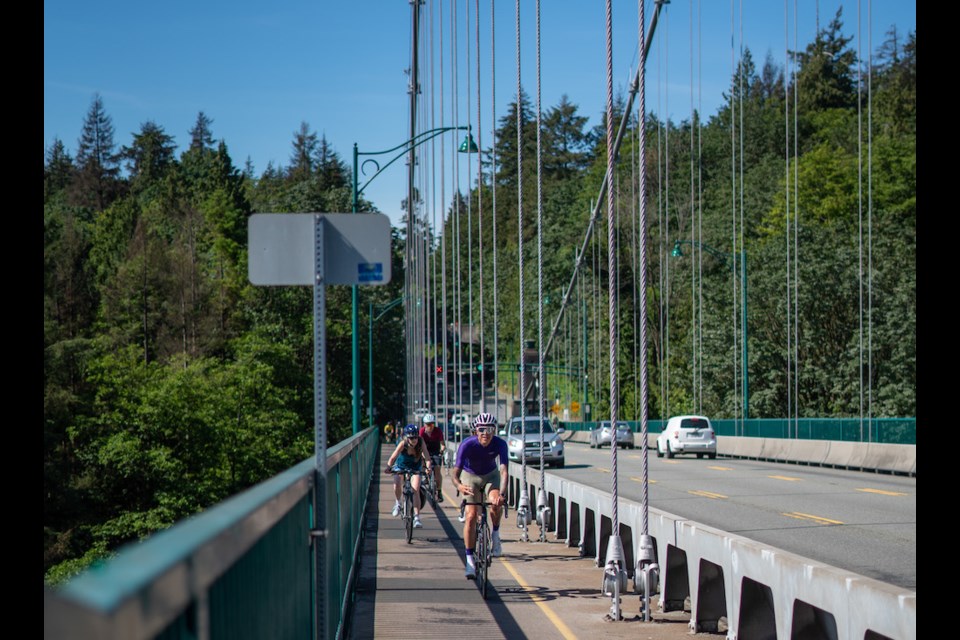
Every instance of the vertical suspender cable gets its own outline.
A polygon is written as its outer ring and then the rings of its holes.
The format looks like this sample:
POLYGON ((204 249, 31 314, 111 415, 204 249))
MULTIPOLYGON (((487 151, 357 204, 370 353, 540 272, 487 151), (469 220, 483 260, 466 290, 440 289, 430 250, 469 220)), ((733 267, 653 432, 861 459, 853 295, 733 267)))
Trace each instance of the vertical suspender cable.
POLYGON ((863 442, 864 428, 863 422, 864 410, 864 304, 863 300, 864 294, 863 215, 862 138, 862 56, 861 49, 862 37, 860 29, 861 20, 860 11, 861 4, 858 0, 857 5, 857 123, 858 134, 857 138, 858 154, 857 172, 858 178, 858 301, 859 305, 858 314, 858 361, 859 383, 859 407, 858 411, 860 432, 860 441, 863 442))
MULTIPOLYGON (((794 432, 799 438, 799 290, 800 283, 799 266, 799 219, 800 215, 799 200, 799 134, 798 130, 799 106, 798 100, 799 88, 797 70, 798 65, 794 64, 795 83, 794 100, 794 130, 793 134, 794 156, 793 166, 794 172, 794 187, 793 270, 794 277, 793 290, 793 362, 794 432)), ((794 30, 795 50, 799 52, 797 10, 797 0, 794 0, 794 30)))
POLYGON ((538 377, 538 410, 540 457, 540 466, 539 488, 537 499, 538 522, 540 523, 540 541, 546 542, 546 524, 543 520, 542 508, 546 506, 544 490, 545 483, 544 472, 544 449, 545 393, 546 381, 544 365, 543 319, 543 203, 542 188, 543 184, 542 171, 542 133, 541 116, 542 112, 541 93, 541 7, 540 0, 536 0, 536 73, 537 95, 536 131, 537 147, 537 285, 538 377))
MULTIPOLYGON (((639 147, 639 140, 634 145, 636 152, 631 152, 631 241, 633 316, 633 350, 632 371, 638 371, 637 351, 638 347, 638 333, 637 318, 643 312, 637 305, 638 296, 637 281, 638 276, 637 247, 638 238, 637 233, 637 217, 639 213, 637 207, 637 182, 638 178, 637 167, 639 165, 641 173, 644 169, 643 155, 639 147)), ((638 375, 633 375, 634 393, 633 420, 640 421, 640 411, 638 393, 638 375)), ((634 133, 639 139, 639 129, 644 126, 642 120, 638 120, 638 126, 634 133)), ((642 53, 637 64, 643 65, 642 53)))
MULTIPOLYGON (((467 216, 468 296, 467 301, 469 334, 468 381, 469 398, 468 403, 472 409, 474 396, 474 354, 473 296, 472 289, 473 275, 472 256, 473 252, 472 231, 473 226, 472 217, 472 197, 470 181, 472 177, 470 153, 467 153, 467 216)), ((466 111, 468 124, 471 105, 471 83, 470 76, 471 72, 470 57, 470 9, 469 0, 465 0, 465 25, 466 43, 465 47, 466 55, 466 111)))
POLYGON ((621 621, 620 606, 620 593, 626 589, 626 575, 623 549, 619 534, 618 493, 618 459, 617 432, 619 392, 617 370, 618 329, 616 312, 617 298, 617 280, 616 231, 613 187, 614 183, 613 83, 612 54, 612 0, 606 0, 606 102, 607 196, 607 231, 608 307, 610 411, 612 483, 612 526, 606 556, 606 565, 604 571, 604 591, 612 596, 611 614, 614 620, 621 621))
POLYGON ((740 326, 737 332, 737 321, 734 322, 734 334, 740 337, 741 349, 740 377, 735 379, 735 387, 739 384, 742 401, 740 417, 740 433, 745 431, 745 420, 748 414, 746 381, 748 378, 747 374, 746 345, 747 334, 746 325, 746 292, 743 288, 746 282, 745 263, 743 258, 745 254, 744 235, 744 189, 744 98, 743 11, 743 0, 740 0, 739 7, 740 72, 739 76, 740 88, 740 97, 739 158, 740 162, 739 207, 739 252, 735 244, 732 256, 732 263, 734 267, 734 289, 736 293, 740 282, 739 300, 740 304, 740 326), (736 275, 739 268, 740 275, 739 280, 736 275))
MULTIPOLYGON (((692 238, 696 242, 696 237, 694 224, 695 216, 694 141, 694 125, 696 118, 693 93, 694 61, 693 49, 694 45, 693 32, 694 21, 693 16, 693 2, 690 6, 689 38, 690 54, 690 113, 691 117, 690 138, 690 194, 691 234, 692 238)), ((691 305, 692 309, 691 320, 691 393, 693 400, 694 412, 700 413, 697 391, 697 373, 699 364, 697 346, 697 319, 699 310, 696 297, 696 260, 691 267, 690 281, 691 287, 691 305)), ((695 242, 693 246, 699 246, 695 242)))
MULTIPOLYGON (((440 136, 440 167, 441 183, 440 187, 441 217, 443 228, 441 235, 441 311, 443 358, 441 367, 443 379, 441 408, 444 424, 448 419, 449 413, 447 409, 449 397, 448 378, 448 340, 446 258, 447 224, 445 190, 446 177, 444 164, 445 158, 445 136, 440 136)), ((443 84, 443 14, 442 9, 444 1, 440 0, 438 13, 439 37, 438 47, 440 52, 439 74, 440 80, 439 93, 441 120, 443 120, 444 109, 443 96, 444 91, 443 84)))
POLYGON ((490 30, 491 38, 491 164, 492 218, 493 270, 493 348, 494 382, 495 414, 499 423, 501 417, 499 411, 500 404, 499 399, 498 318, 498 310, 499 304, 497 258, 499 246, 497 242, 497 217, 496 196, 497 174, 496 156, 497 150, 497 133, 495 87, 495 13, 494 8, 495 0, 491 0, 490 4, 491 10, 490 30))
MULTIPOLYGON (((638 145, 641 158, 638 189, 639 201, 639 306, 640 311, 638 340, 640 385, 640 428, 642 452, 641 456, 642 464, 641 529, 637 568, 634 575, 644 577, 643 583, 646 587, 644 598, 644 620, 649 622, 651 618, 649 597, 655 589, 652 583, 659 581, 652 569, 657 566, 652 539, 649 535, 648 494, 648 391, 646 313, 647 308, 646 299, 647 284, 646 271, 647 222, 646 215, 646 176, 645 149, 646 139, 645 116, 645 71, 643 58, 640 62, 637 99, 638 119, 638 145)), ((640 51, 645 51, 644 24, 644 0, 638 0, 638 38, 640 51)))
MULTIPOLYGON (((698 229, 697 233, 698 241, 703 242, 703 233, 702 228, 703 216, 702 201, 703 203, 702 156, 702 79, 702 25, 702 4, 698 1, 698 102, 700 117, 697 122, 698 136, 698 229)), ((703 354, 703 264, 700 255, 697 261, 699 287, 698 292, 698 298, 701 311, 698 322, 699 350, 703 354)), ((700 404, 702 408, 703 382, 703 365, 701 356, 701 367, 699 373, 699 390, 700 404)))
MULTIPOLYGON (((441 415, 442 390, 441 376, 435 373, 442 364, 441 350, 444 344, 441 342, 442 330, 440 323, 440 300, 442 292, 439 286, 439 245, 443 224, 443 215, 442 200, 437 200, 438 182, 442 181, 442 173, 438 173, 437 162, 437 150, 443 141, 434 139, 431 145, 431 238, 428 249, 431 256, 431 264, 432 282, 430 290, 433 301, 431 309, 432 327, 431 340, 434 345, 432 362, 430 370, 433 374, 433 385, 431 411, 441 415)), ((436 68, 437 48, 437 22, 435 8, 431 2, 430 19, 431 24, 430 35, 431 67, 431 112, 430 116, 431 128, 435 128, 441 125, 443 121, 442 108, 439 108, 439 117, 435 116, 438 111, 437 101, 438 97, 436 68)))
POLYGON ((606 102, 607 174, 607 200, 608 300, 609 364, 611 440, 612 492, 612 530, 614 537, 619 535, 617 480, 617 444, 616 429, 618 414, 618 390, 617 364, 618 331, 616 313, 616 254, 614 208, 613 179, 614 162, 613 151, 613 107, 612 52, 612 11, 611 0, 606 0, 606 102))
POLYGON ((520 28, 520 0, 516 0, 516 58, 517 80, 516 117, 517 141, 517 164, 518 180, 517 184, 518 204, 518 265, 519 337, 520 361, 519 381, 521 414, 520 437, 522 443, 521 452, 521 461, 522 473, 520 481, 520 498, 518 506, 518 516, 522 530, 521 541, 528 541, 527 522, 527 515, 529 511, 529 500, 527 486, 525 446, 526 424, 526 402, 527 396, 524 355, 525 344, 524 337, 524 276, 523 243, 523 171, 522 106, 520 28))
MULTIPOLYGON (((481 159, 478 154, 477 171, 478 239, 479 278, 480 350, 480 374, 481 412, 486 412, 485 376, 484 357, 484 298, 483 275, 483 213, 482 204, 483 176, 481 159)), ((475 27, 477 54, 476 58, 477 70, 477 142, 478 149, 482 150, 481 101, 480 82, 480 53, 479 0, 475 0, 475 27)))
MULTIPOLYGON (((734 0, 731 0, 730 8, 731 50, 731 80, 732 84, 730 100, 731 182, 731 256, 736 254, 736 214, 737 206, 736 197, 737 191, 736 174, 736 161, 737 155, 736 138, 737 128, 736 117, 739 106, 736 101, 738 92, 738 88, 735 83, 740 72, 736 63, 734 20, 734 0)), ((732 318, 734 350, 733 363, 733 378, 736 391, 737 367, 737 342, 736 329, 737 315, 736 274, 734 270, 731 274, 732 292, 732 318)), ((734 415, 735 419, 739 417, 739 412, 735 410, 734 415)))
MULTIPOLYGON (((784 83, 785 163, 785 220, 786 262, 785 266, 786 280, 786 387, 787 406, 786 417, 789 426, 792 416, 792 404, 791 335, 791 306, 790 289, 791 275, 790 252, 790 161, 789 155, 790 133, 789 124, 790 120, 789 99, 791 83, 795 92, 797 88, 795 75, 792 83, 787 79, 795 67, 795 61, 790 57, 789 48, 788 25, 788 0, 784 0, 784 51, 786 63, 789 67, 784 83)), ((788 427, 788 436, 790 432, 788 427)))
POLYGON ((868 230, 867 261, 868 275, 867 279, 868 289, 868 343, 867 347, 868 355, 868 407, 867 412, 869 420, 868 425, 868 441, 873 442, 875 437, 879 435, 873 432, 873 408, 872 401, 873 397, 872 388, 873 375, 872 326, 872 276, 873 272, 872 261, 872 0, 868 0, 868 49, 869 53, 868 64, 868 84, 867 88, 868 98, 867 151, 867 161, 868 179, 867 183, 868 205, 868 230))
MULTIPOLYGON (((461 377, 462 379, 462 302, 461 279, 458 275, 462 273, 462 245, 460 241, 461 225, 460 205, 461 201, 459 158, 459 154, 453 153, 453 159, 455 184, 453 213, 455 222, 456 236, 454 259, 454 270, 456 285, 454 306, 456 315, 456 328, 455 343, 457 347, 455 357, 455 385, 458 411, 462 411, 463 403, 461 377)), ((451 36, 452 66, 451 70, 453 89, 453 122, 459 122, 459 98, 457 48, 457 19, 456 4, 454 0, 451 4, 451 36)), ((456 140, 453 138, 453 148, 456 148, 456 140)))
MULTIPOLYGON (((671 266, 669 259, 665 259, 666 268, 665 279, 666 286, 665 307, 664 345, 665 359, 665 404, 668 416, 672 414, 672 409, 670 403, 671 377, 670 379, 671 367, 670 349, 671 343, 670 334, 671 330, 670 313, 672 295, 671 266)), ((664 257, 670 246, 670 196, 669 192, 671 167, 669 157, 671 128, 669 114, 669 92, 664 90, 664 168, 664 219, 666 223, 666 244, 664 248, 664 257)), ((666 40, 662 48, 664 67, 664 86, 669 86, 669 35, 670 31, 668 26, 665 36, 666 40)))

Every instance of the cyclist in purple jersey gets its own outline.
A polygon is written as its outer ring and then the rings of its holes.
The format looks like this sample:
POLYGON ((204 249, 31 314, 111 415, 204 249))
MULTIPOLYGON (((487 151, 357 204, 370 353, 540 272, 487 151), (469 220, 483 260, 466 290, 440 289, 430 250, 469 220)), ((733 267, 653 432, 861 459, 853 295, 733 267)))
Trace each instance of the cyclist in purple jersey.
POLYGON ((476 574, 475 562, 473 553, 476 542, 476 524, 479 514, 478 503, 485 501, 493 504, 490 511, 492 524, 492 551, 494 556, 501 556, 502 550, 499 528, 503 506, 507 497, 501 493, 501 487, 505 495, 508 484, 508 450, 506 441, 494 435, 496 420, 490 413, 480 413, 473 423, 476 435, 468 438, 462 442, 458 450, 453 471, 454 484, 466 498, 466 515, 463 534, 466 553, 466 578, 473 578, 476 574))

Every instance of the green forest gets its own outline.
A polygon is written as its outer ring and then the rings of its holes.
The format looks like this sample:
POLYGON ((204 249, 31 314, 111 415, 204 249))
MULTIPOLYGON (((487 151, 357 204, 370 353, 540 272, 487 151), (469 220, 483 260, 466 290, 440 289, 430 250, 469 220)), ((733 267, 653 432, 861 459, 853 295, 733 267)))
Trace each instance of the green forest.
MULTIPOLYGON (((94 94, 73 153, 58 139, 44 151, 44 580, 57 585, 127 542, 138 540, 289 468, 313 454, 313 302, 310 287, 253 287, 247 279, 247 218, 253 213, 351 211, 352 167, 305 122, 293 134, 289 164, 254 173, 251 158, 238 167, 225 140, 215 138, 215 116, 199 112, 182 151, 160 123, 147 121, 127 140, 119 139, 102 96, 94 94)), ((622 419, 638 418, 637 353, 645 346, 649 386, 647 414, 652 420, 692 410, 723 419, 741 412, 738 361, 741 351, 739 271, 722 257, 746 256, 750 417, 916 417, 916 34, 891 31, 866 64, 860 65, 838 14, 794 59, 790 70, 745 51, 718 113, 672 123, 647 109, 642 159, 635 115, 620 148, 615 178, 619 404, 622 419), (640 237, 646 241, 646 309, 636 309, 640 237), (646 227, 637 229, 640 160, 645 174, 646 227), (645 319, 646 345, 638 345, 638 321, 645 319), (682 258, 670 256, 676 241, 684 241, 682 258), (700 253, 693 242, 717 251, 700 253)), ((432 295, 483 317, 485 363, 493 359, 494 313, 499 361, 518 362, 520 355, 519 247, 523 238, 523 338, 537 339, 537 305, 543 303, 545 332, 551 328, 606 170, 606 122, 594 127, 565 97, 542 113, 539 151, 536 112, 522 91, 498 120, 494 146, 482 150, 483 181, 446 202, 441 231, 420 224, 426 249, 447 262, 448 288, 432 295), (484 290, 456 288, 452 281, 479 283, 482 242, 484 290), (537 218, 542 229, 542 287, 538 287, 537 218), (522 183, 523 229, 518 229, 518 192, 522 183), (493 296, 493 257, 497 263, 497 300, 493 296)), ((548 355, 549 364, 579 366, 587 349, 594 416, 609 412, 607 224, 604 206, 556 346, 548 355)), ((329 445, 351 435, 351 308, 349 287, 332 286, 327 291, 329 445)), ((376 416, 404 416, 404 318, 399 311, 377 321, 376 416)), ((359 325, 366 328, 369 310, 403 295, 405 230, 393 229, 392 283, 361 290, 359 325)), ((361 367, 366 367, 366 335, 361 336, 361 367)), ((377 211, 375 204, 360 200, 360 211, 377 211)))

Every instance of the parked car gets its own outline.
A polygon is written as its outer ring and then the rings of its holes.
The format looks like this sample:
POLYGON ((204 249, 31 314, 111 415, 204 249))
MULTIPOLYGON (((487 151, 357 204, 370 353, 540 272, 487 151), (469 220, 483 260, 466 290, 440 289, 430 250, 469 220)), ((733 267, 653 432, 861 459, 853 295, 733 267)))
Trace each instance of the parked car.
MULTIPOLYGON (((590 448, 598 448, 604 445, 611 446, 613 430, 610 421, 602 421, 590 432, 589 441, 590 448)), ((634 435, 631 429, 627 423, 622 421, 617 421, 616 442, 620 446, 632 449, 635 447, 634 435)))
POLYGON ((715 459, 717 454, 717 441, 715 432, 708 417, 694 415, 684 415, 673 417, 669 419, 665 428, 658 436, 656 442, 657 456, 672 458, 677 454, 694 453, 701 459, 705 454, 711 459, 715 459))
POLYGON ((528 464, 539 464, 541 457, 540 429, 541 421, 543 426, 543 444, 542 457, 545 464, 561 468, 565 466, 564 444, 558 433, 564 432, 562 427, 555 430, 549 421, 538 416, 527 416, 524 420, 519 417, 511 418, 505 428, 508 447, 509 460, 520 463, 522 451, 528 464))

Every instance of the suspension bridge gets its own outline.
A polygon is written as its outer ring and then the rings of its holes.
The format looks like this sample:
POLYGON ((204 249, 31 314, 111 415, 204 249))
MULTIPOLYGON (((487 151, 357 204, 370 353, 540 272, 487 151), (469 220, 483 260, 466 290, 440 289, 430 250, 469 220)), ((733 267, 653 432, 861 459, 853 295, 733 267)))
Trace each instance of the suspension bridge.
MULTIPOLYGON (((121 553, 56 590, 44 589, 45 638, 337 638, 448 637, 473 631, 490 637, 681 637, 691 632, 736 638, 916 638, 916 418, 889 415, 903 406, 915 411, 915 323, 911 350, 887 320, 890 304, 915 305, 916 294, 898 287, 879 262, 916 255, 890 238, 889 215, 872 195, 888 176, 873 173, 871 52, 836 77, 854 81, 852 182, 831 180, 830 156, 812 134, 801 76, 828 47, 807 49, 788 33, 797 17, 784 11, 785 63, 779 78, 755 75, 743 42, 734 47, 729 102, 710 126, 694 108, 681 128, 652 116, 647 104, 649 57, 665 2, 639 3, 635 64, 626 96, 613 96, 612 2, 605 11, 606 111, 594 143, 605 151, 581 182, 596 188, 589 198, 563 198, 556 154, 547 158, 540 86, 540 2, 532 25, 490 11, 482 16, 478 2, 411 4, 410 120, 408 141, 382 151, 353 150, 353 211, 289 214, 281 230, 275 213, 251 217, 251 279, 256 285, 312 285, 315 299, 316 456, 121 553), (549 416, 563 432, 566 466, 548 470, 523 458, 510 464, 504 554, 493 563, 489 598, 463 577, 463 544, 457 497, 445 475, 444 502, 429 508, 409 544, 390 510, 393 494, 382 470, 390 449, 381 445, 373 397, 374 323, 395 309, 403 313, 406 422, 435 410, 445 430, 451 413, 492 411, 502 423, 512 417, 549 416), (324 288, 352 285, 352 437, 327 448, 324 288), (366 185, 401 158, 408 170, 401 298, 380 300, 368 291, 391 280, 390 233, 380 215, 360 210, 366 185), (718 461, 658 459, 646 455, 667 417, 683 413, 710 414, 718 424, 718 461), (495 24, 509 26, 516 41, 516 99, 512 113, 498 116, 494 95, 485 109, 480 93, 496 86, 481 79, 481 24, 494 52, 495 24), (599 419, 629 422, 639 449, 595 451, 585 436, 599 419), (755 159, 762 142, 745 139, 771 113, 782 150, 777 167, 755 159), (521 52, 536 58, 534 117, 524 112, 521 52), (362 297, 368 305, 366 421, 361 385, 362 297), (809 192, 844 187, 842 216, 809 192), (449 85, 420 67, 435 59, 449 63, 449 85), (684 140, 683 164, 670 160, 669 141, 684 140), (801 159, 800 144, 821 155, 822 165, 801 159), (763 179, 779 185, 759 196, 750 187, 763 179), (703 146, 724 150, 721 172, 703 146), (556 202, 581 204, 580 211, 556 211, 556 202), (892 388, 907 388, 899 406, 890 399, 892 388), (830 406, 847 419, 823 417, 830 406), (254 237, 253 222, 271 229, 254 237)), ((491 76, 511 66, 489 59, 491 76)))

